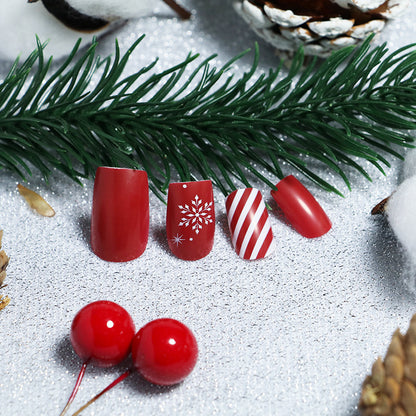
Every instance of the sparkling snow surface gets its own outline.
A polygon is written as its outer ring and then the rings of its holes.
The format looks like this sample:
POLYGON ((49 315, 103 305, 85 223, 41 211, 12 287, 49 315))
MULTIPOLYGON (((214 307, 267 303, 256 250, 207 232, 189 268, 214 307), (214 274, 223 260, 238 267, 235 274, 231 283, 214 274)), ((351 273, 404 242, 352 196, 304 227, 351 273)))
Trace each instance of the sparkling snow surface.
MULTIPOLYGON (((169 252, 164 230, 166 206, 152 194, 150 205, 150 234, 147 249, 139 259, 123 264, 105 263, 92 253, 88 245, 93 181, 85 181, 82 188, 56 172, 47 185, 36 172, 26 185, 42 194, 57 212, 54 218, 43 218, 31 211, 16 189, 19 178, 8 172, 0 172, 0 226, 4 231, 3 248, 11 258, 6 281, 9 285, 0 292, 11 297, 11 304, 0 313, 0 398, 1 414, 13 416, 58 415, 72 390, 81 362, 72 350, 69 340, 70 322, 81 307, 94 300, 106 299, 118 302, 130 312, 138 328, 155 318, 171 317, 182 321, 192 329, 199 343, 200 357, 194 372, 180 386, 161 388, 148 384, 135 374, 86 410, 82 415, 150 415, 211 416, 215 415, 356 416, 361 384, 377 356, 384 355, 392 334, 398 326, 405 332, 412 314, 416 313, 414 278, 406 252, 396 238, 386 219, 369 215, 372 207, 395 190, 402 179, 402 162, 395 159, 384 177, 370 165, 365 166, 373 178, 372 184, 353 172, 351 192, 333 175, 324 170, 321 175, 336 184, 345 194, 345 198, 325 193, 300 177, 322 205, 333 222, 333 228, 327 235, 315 240, 304 239, 280 219, 267 187, 258 185, 271 208, 270 217, 276 244, 275 252, 265 260, 251 262, 240 259, 232 248, 225 214, 224 195, 215 190, 216 232, 214 248, 206 258, 193 262, 180 261, 169 252)), ((219 66, 258 41, 261 53, 260 71, 278 65, 278 57, 272 47, 256 37, 228 3, 221 0, 183 0, 181 4, 193 10, 194 18, 182 23, 163 2, 155 6, 154 14, 132 21, 103 39, 100 49, 102 56, 112 52, 116 35, 123 51, 143 32, 147 35, 128 63, 125 74, 135 71, 159 57, 158 71, 184 60, 189 51, 199 52, 204 58, 217 53, 215 64, 219 66)), ((106 386, 130 365, 128 361, 112 369, 88 368, 77 398, 69 414, 106 386)), ((392 50, 416 40, 416 4, 412 4, 407 14, 387 27, 377 42, 386 41, 392 50)), ((240 74, 250 66, 252 54, 235 63, 233 73, 240 74)), ((10 63, 0 63, 0 76, 5 76, 10 63)), ((285 173, 295 173, 286 164, 285 173)))

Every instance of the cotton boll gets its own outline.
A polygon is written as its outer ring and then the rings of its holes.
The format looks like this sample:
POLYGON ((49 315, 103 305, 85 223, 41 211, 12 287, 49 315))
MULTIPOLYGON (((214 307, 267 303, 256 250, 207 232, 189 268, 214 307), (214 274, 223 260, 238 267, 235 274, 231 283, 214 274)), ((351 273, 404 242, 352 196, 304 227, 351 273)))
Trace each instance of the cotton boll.
POLYGON ((403 179, 406 179, 412 176, 416 175, 416 149, 412 149, 407 151, 403 167, 403 179))
POLYGON ((416 264, 416 175, 408 178, 404 181, 390 197, 386 206, 386 212, 388 220, 395 234, 403 246, 411 257, 413 263, 416 264))
POLYGON ((77 31, 66 26, 62 22, 49 12, 41 0, 34 2, 28 2, 28 0, 0 0, 0 33, 2 41, 0 45, 0 60, 14 60, 20 55, 23 60, 36 48, 36 35, 43 42, 47 41, 48 45, 44 54, 58 58, 67 55, 72 49, 77 40, 81 38, 84 44, 90 43, 94 36, 98 36, 112 29, 126 19, 138 17, 150 13, 155 3, 149 0, 105 0, 68 0, 68 4, 77 11, 88 16, 107 20, 113 23, 91 33, 77 31))
MULTIPOLYGON (((84 41, 84 45, 90 42, 94 36, 98 36, 113 29, 129 19, 151 14, 156 2, 149 0, 0 0, 0 33, 2 41, 0 47, 0 60, 15 60, 18 55, 24 60, 36 47, 36 35, 42 43, 48 41, 48 46, 44 53, 49 56, 59 58, 69 54, 79 37, 84 41)), ((173 0, 159 0, 167 3, 181 18, 186 19, 190 17, 190 13, 173 0)))
POLYGON ((44 53, 58 58, 70 53, 76 41, 81 38, 86 42, 90 42, 94 36, 104 32, 105 30, 93 33, 82 33, 68 28, 48 12, 40 1, 36 3, 30 3, 26 0, 0 0, 0 34, 2 40, 0 46, 0 59, 5 60, 14 60, 19 54, 23 60, 36 48, 36 34, 42 42, 48 41, 48 45, 44 53))
POLYGON ((100 17, 108 20, 127 19, 138 17, 143 15, 152 11, 155 2, 150 0, 88 0, 65 0, 69 5, 81 13, 91 16, 100 17))

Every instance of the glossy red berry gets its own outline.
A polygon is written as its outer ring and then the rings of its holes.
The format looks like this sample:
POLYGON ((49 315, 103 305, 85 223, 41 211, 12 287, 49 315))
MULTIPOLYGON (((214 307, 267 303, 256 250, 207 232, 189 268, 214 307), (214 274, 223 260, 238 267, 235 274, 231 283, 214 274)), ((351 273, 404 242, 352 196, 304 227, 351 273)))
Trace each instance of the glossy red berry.
POLYGON ((180 382, 191 373, 197 361, 198 353, 197 341, 189 328, 177 320, 166 318, 152 321, 140 329, 133 339, 132 346, 132 357, 135 368, 144 378, 152 383, 159 385, 172 385, 180 382))
POLYGON ((129 354, 132 340, 135 333, 135 327, 132 318, 126 310, 114 302, 101 300, 91 303, 87 305, 79 311, 72 322, 70 339, 74 350, 82 360, 103 367, 109 367, 118 364, 129 354))

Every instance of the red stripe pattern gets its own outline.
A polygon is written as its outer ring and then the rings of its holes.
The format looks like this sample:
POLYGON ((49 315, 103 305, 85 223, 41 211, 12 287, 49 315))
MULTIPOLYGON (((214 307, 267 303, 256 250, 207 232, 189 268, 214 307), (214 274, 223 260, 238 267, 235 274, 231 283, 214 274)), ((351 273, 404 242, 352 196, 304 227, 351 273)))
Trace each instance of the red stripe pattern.
POLYGON ((237 253, 241 258, 251 260, 265 258, 274 250, 274 241, 268 213, 261 194, 257 189, 251 188, 247 188, 234 191, 226 198, 226 208, 229 227, 233 245, 237 253))

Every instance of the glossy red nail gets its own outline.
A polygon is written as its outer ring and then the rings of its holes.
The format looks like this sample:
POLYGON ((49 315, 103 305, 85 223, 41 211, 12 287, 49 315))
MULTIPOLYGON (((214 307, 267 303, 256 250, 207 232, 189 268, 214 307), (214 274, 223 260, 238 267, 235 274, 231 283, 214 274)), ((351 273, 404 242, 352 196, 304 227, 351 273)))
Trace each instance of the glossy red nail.
POLYGON ((292 174, 282 179, 276 186, 278 190, 272 190, 271 194, 281 209, 286 218, 293 227, 296 230, 303 236, 309 238, 314 238, 322 236, 330 230, 332 226, 331 222, 320 205, 312 195, 292 174))
POLYGON ((211 180, 205 180, 201 181, 173 183, 169 184, 166 223, 166 228, 168 243, 171 250, 174 255, 184 260, 198 260, 208 255, 212 249, 214 241, 215 225, 215 213, 212 184, 211 180))
POLYGON ((149 198, 148 179, 145 171, 121 168, 99 167, 96 173, 94 188, 91 221, 91 243, 92 249, 96 255, 106 261, 123 262, 135 259, 143 253, 147 245, 149 229, 149 198))
POLYGON ((251 260, 265 258, 274 250, 274 241, 268 213, 261 194, 257 189, 250 188, 233 191, 226 199, 226 205, 227 217, 233 245, 237 253, 241 258, 251 260))

